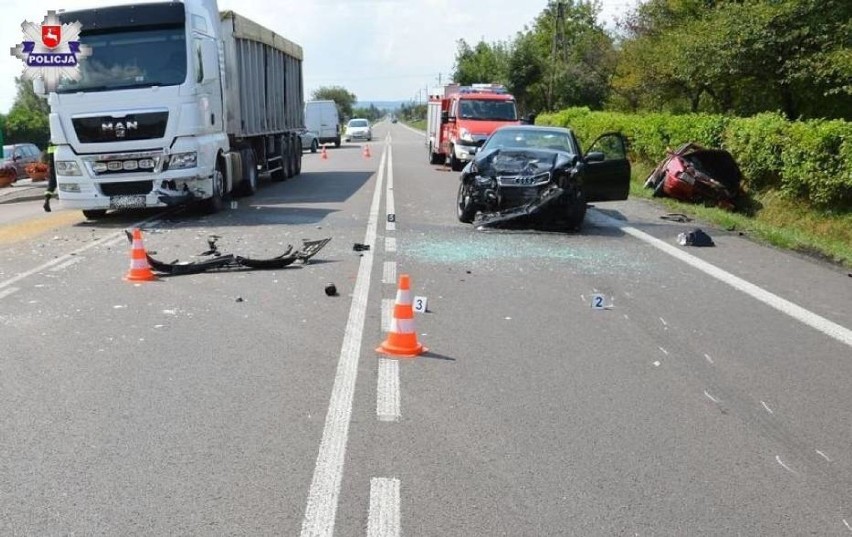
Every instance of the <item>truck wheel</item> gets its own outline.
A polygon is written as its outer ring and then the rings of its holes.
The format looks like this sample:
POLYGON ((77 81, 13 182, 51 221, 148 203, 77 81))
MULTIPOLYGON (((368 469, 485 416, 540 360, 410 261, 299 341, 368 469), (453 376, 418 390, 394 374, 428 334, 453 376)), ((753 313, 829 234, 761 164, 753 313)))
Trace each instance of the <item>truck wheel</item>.
POLYGON ((84 217, 90 220, 97 220, 103 218, 106 214, 108 210, 100 209, 92 209, 90 210, 82 210, 84 217))
POLYGON ((213 173, 212 182, 213 192, 212 196, 203 202, 203 209, 206 214, 214 214, 222 210, 224 203, 224 198, 225 178, 222 171, 223 164, 220 158, 217 158, 216 165, 213 173))
POLYGON ((470 190, 470 183, 460 182, 457 198, 457 217, 460 222, 467 223, 471 223, 476 215, 477 209, 472 199, 470 190))
POLYGON ((464 163, 456 157, 455 150, 454 146, 450 146, 450 166, 453 171, 461 171, 464 167, 464 163))
POLYGON ((284 167, 287 171, 287 180, 295 175, 296 175, 296 155, 295 151, 296 147, 293 142, 293 138, 289 136, 286 137, 287 142, 286 155, 285 160, 288 164, 284 167))
POLYGON ((254 152, 251 148, 245 148, 240 150, 242 165, 242 172, 243 178, 239 190, 240 196, 246 197, 254 195, 257 191, 258 181, 257 167, 254 152))
POLYGON ((278 140, 279 144, 279 149, 280 161, 278 161, 278 165, 282 168, 271 173, 271 177, 272 181, 277 182, 281 182, 287 178, 286 174, 286 170, 287 156, 285 144, 287 144, 283 136, 278 140))
POLYGON ((341 139, 339 135, 335 140, 335 147, 338 148, 341 146, 341 139))
POLYGON ((430 141, 428 150, 429 158, 429 163, 433 165, 441 164, 442 162, 441 155, 433 151, 433 147, 430 141))
POLYGON ((302 162, 302 156, 303 150, 301 140, 297 137, 295 140, 295 148, 294 157, 295 161, 294 168, 294 175, 298 176, 301 174, 302 162))

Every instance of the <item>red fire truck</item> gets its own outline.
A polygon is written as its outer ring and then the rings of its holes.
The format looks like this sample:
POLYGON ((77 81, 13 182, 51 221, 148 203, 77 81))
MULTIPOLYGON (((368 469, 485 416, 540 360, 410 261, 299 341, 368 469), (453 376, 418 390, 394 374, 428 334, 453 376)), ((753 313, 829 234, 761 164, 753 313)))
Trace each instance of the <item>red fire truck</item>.
POLYGON ((457 84, 450 84, 434 92, 429 99, 427 115, 427 145, 430 164, 448 163, 454 171, 459 171, 473 158, 478 148, 493 131, 502 126, 519 124, 514 96, 510 95, 504 86, 495 84, 474 84, 470 86, 461 86, 457 84))

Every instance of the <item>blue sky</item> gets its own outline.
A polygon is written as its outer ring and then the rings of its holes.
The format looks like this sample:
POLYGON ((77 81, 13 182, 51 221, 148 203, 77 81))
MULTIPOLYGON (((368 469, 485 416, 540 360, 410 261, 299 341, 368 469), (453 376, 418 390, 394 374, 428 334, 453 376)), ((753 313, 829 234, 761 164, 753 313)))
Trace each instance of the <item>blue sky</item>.
MULTIPOLYGON (((546 0, 469 0, 462 2, 455 0, 219 0, 219 10, 231 9, 264 25, 302 46, 305 54, 304 67, 306 100, 312 90, 322 85, 342 85, 357 95, 360 100, 408 100, 414 98, 420 88, 437 85, 439 72, 445 82, 452 69, 457 40, 463 38, 469 41, 507 39, 532 21, 546 4, 546 0)), ((42 1, 0 0, 0 35, 7 41, 0 56, 0 112, 7 112, 13 103, 15 91, 13 77, 21 75, 23 63, 6 52, 22 40, 20 25, 24 20, 40 23, 48 9, 75 9, 116 4, 141 3, 123 0, 96 2, 89 0, 42 1)), ((601 0, 603 22, 611 27, 614 16, 622 14, 636 0, 601 0)))

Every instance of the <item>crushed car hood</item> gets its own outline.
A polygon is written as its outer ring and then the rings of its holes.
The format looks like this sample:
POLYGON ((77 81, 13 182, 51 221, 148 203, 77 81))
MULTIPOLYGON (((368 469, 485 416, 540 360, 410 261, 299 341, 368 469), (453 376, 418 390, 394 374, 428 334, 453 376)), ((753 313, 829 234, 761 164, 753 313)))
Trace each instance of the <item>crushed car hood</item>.
POLYGON ((550 171, 560 166, 571 163, 572 155, 567 154, 559 151, 543 149, 496 149, 479 154, 474 161, 479 174, 493 177, 511 175, 529 175, 533 176, 550 171))

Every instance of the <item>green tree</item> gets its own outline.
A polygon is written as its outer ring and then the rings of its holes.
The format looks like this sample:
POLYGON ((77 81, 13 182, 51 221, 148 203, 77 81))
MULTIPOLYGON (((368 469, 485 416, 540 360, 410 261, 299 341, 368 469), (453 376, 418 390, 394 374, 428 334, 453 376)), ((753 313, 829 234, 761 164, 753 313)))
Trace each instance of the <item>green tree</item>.
POLYGON ((33 91, 31 83, 24 79, 16 78, 17 94, 13 105, 3 122, 4 138, 6 144, 30 142, 42 147, 46 147, 50 139, 48 116, 49 116, 49 106, 46 100, 36 95, 33 91))
POLYGON ((649 0, 639 5, 620 25, 623 35, 619 60, 612 86, 617 96, 610 101, 617 106, 631 109, 648 108, 676 111, 709 111, 747 115, 780 109, 789 117, 831 117, 848 118, 852 112, 852 54, 850 50, 852 31, 852 3, 840 0, 775 0, 771 2, 731 0, 649 0))
POLYGON ((501 42, 489 44, 481 40, 475 47, 471 47, 464 39, 460 39, 457 43, 456 61, 453 76, 455 82, 462 85, 469 85, 477 83, 492 83, 507 84, 511 44, 501 42))
POLYGON ((346 120, 353 117, 353 107, 357 100, 356 94, 350 92, 342 86, 326 86, 316 89, 312 94, 313 100, 333 100, 336 104, 342 120, 346 120))

